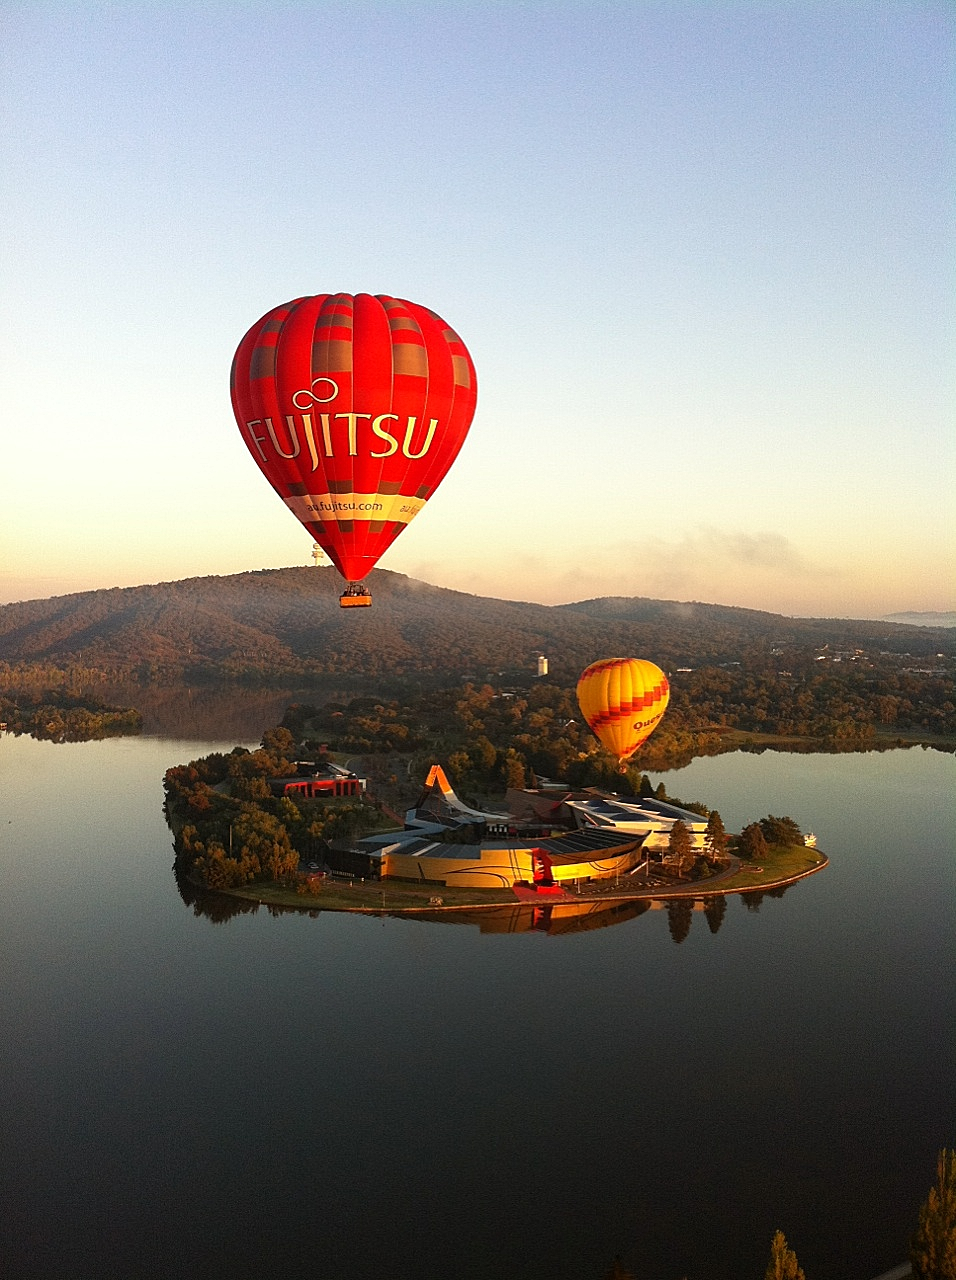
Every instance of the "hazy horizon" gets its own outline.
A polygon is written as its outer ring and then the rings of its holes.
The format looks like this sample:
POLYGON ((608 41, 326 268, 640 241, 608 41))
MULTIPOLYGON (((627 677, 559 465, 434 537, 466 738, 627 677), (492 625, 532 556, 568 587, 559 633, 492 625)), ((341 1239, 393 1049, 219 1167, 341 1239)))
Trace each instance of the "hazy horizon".
MULTIPOLYGON (((956 626, 956 610, 942 611, 899 611, 887 614, 837 614, 787 613, 777 610, 764 611, 799 618, 842 618, 858 620, 897 622, 904 625, 956 626)), ((107 587, 77 588, 40 595, 0 599, 0 608, 10 604, 24 604, 41 600, 58 599, 99 590, 116 590, 160 586, 189 580, 193 578, 237 576, 237 574, 276 571, 286 568, 300 568, 306 566, 264 566, 256 570, 239 570, 232 573, 190 575, 186 578, 173 578, 146 582, 114 584, 107 587)), ((751 609, 757 606, 740 605, 727 600, 681 599, 666 597, 649 597, 642 593, 634 593, 626 598, 644 598, 659 599, 668 603, 712 605, 734 608, 751 609)), ((549 606, 569 605, 603 597, 587 594, 560 601, 547 602, 549 606)), ((489 596, 486 598, 530 604, 543 603, 515 596, 489 596)), ((432 582, 426 585, 441 587, 445 584, 432 582)), ((467 592, 465 594, 481 596, 485 593, 467 592)), ((329 566, 322 566, 328 572, 333 572, 329 566)), ((384 570, 401 574, 401 570, 384 570)), ((463 590, 453 586, 448 590, 463 590)), ((424 578, 412 580, 425 582, 424 578)))

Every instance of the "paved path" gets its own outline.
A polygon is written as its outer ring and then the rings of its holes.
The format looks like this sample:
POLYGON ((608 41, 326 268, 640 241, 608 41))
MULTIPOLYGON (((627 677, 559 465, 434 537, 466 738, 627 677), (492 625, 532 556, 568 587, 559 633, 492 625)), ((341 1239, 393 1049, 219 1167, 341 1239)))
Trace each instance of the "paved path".
POLYGON ((721 886, 739 872, 742 860, 735 856, 730 856, 729 866, 724 870, 702 881, 687 881, 653 878, 649 881, 645 880, 640 872, 606 880, 593 882, 571 890, 568 896, 578 901, 595 899, 606 900, 610 898, 664 898, 686 896, 701 898, 707 896, 716 885, 718 891, 722 891, 721 886))

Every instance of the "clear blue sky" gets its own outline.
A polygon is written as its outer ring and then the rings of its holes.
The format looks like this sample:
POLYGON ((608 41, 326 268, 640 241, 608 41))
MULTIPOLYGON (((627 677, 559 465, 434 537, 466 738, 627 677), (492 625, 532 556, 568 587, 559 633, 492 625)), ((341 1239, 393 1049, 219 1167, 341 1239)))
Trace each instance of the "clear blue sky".
POLYGON ((947 2, 691 3, 512 2, 372 3, 6 3, 0 15, 2 174, 0 601, 310 562, 310 539, 260 476, 238 434, 227 393, 231 355, 246 329, 271 306, 308 292, 387 292, 431 306, 461 333, 479 369, 479 406, 468 442, 435 498, 382 559, 382 567, 478 594, 556 602, 613 594, 716 601, 790 613, 865 616, 956 607, 953 410, 954 320, 953 80, 955 7, 947 2))

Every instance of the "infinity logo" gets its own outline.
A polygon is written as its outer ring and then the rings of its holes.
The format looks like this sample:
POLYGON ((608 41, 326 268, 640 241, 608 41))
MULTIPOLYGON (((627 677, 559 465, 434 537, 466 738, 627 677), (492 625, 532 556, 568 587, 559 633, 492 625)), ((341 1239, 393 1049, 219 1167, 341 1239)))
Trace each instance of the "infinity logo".
POLYGON ((293 394, 292 399, 293 406, 300 410, 306 410, 314 404, 328 403, 335 399, 339 393, 338 385, 333 379, 326 377, 319 377, 312 381, 310 389, 303 389, 293 394), (324 396, 317 393, 318 386, 323 383, 327 384, 331 389, 331 393, 324 396))

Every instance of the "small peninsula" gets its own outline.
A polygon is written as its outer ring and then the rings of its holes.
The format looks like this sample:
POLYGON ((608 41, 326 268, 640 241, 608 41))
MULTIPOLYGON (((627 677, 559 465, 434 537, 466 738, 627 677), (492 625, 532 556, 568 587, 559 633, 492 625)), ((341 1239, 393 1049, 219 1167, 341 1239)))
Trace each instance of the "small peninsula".
POLYGON ((460 798, 442 765, 432 763, 423 781, 415 782, 413 760, 393 752, 347 760, 310 736, 313 719, 294 706, 253 752, 238 746, 167 770, 165 814, 174 835, 177 876, 194 887, 280 908, 427 914, 522 906, 566 917, 592 916, 623 904, 707 900, 734 894, 775 893, 826 865, 827 859, 791 817, 766 816, 733 835, 726 832, 718 811, 696 801, 682 802, 632 770, 620 780, 638 784, 621 793, 604 786, 579 787, 540 777, 512 776, 499 795, 460 798))

